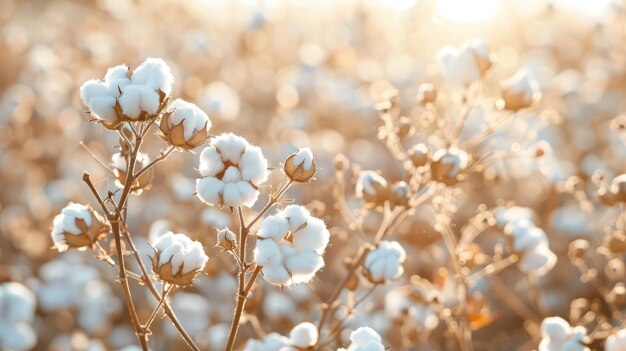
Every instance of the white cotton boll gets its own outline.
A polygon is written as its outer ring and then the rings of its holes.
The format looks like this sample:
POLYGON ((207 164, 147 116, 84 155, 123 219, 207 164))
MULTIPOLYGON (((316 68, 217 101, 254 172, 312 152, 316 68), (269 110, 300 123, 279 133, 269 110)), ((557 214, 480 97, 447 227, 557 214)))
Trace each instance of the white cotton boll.
POLYGON ((539 276, 545 275, 547 273, 553 268, 557 261, 557 257, 549 248, 546 243, 535 247, 530 250, 524 252, 520 261, 519 266, 520 270, 527 273, 539 276))
POLYGON ((516 221, 522 219, 530 220, 532 223, 534 216, 532 209, 524 207, 511 207, 507 208, 502 206, 495 208, 494 213, 496 220, 497 225, 502 228, 503 228, 510 222, 516 221))
POLYGON ((377 248, 367 254, 364 265, 371 280, 376 283, 379 283, 383 281, 395 279, 402 275, 404 271, 401 263, 406 259, 406 253, 399 243, 396 242, 382 241, 377 248))
POLYGON ((160 90, 167 95, 171 93, 173 82, 173 76, 170 67, 165 62, 165 61, 159 58, 148 58, 140 65, 135 69, 131 78, 133 84, 140 84, 149 86, 152 90, 160 90))
POLYGON ((388 184, 384 178, 374 171, 369 170, 360 172, 358 180, 357 179, 356 190, 357 196, 362 197, 366 194, 372 196, 376 196, 381 188, 386 188, 388 184))
POLYGON ((221 201, 221 195, 224 189, 224 182, 214 177, 204 177, 196 180, 196 188, 197 196, 204 202, 211 205, 218 205, 221 201))
POLYGON ((229 166, 224 173, 222 180, 226 183, 234 183, 242 180, 241 172, 240 172, 238 168, 234 166, 229 166))
POLYGON ((282 256, 279 248, 275 241, 270 239, 266 239, 262 240, 258 240, 255 247, 254 252, 254 259, 257 264, 263 266, 274 266, 279 264, 282 260, 282 256))
POLYGON ((186 274, 194 270, 203 269, 207 259, 201 244, 197 241, 192 244, 191 248, 186 255, 183 263, 183 267, 182 274, 186 274))
POLYGON ((98 80, 88 80, 80 87, 80 96, 83 102, 89 109, 92 114, 97 118, 108 121, 114 121, 117 117, 114 108, 116 101, 116 95, 110 91, 108 87, 105 84, 98 80))
POLYGON ((250 181, 254 184, 258 185, 266 181, 269 175, 268 168, 268 163, 259 147, 253 146, 247 146, 246 149, 241 158, 239 166, 242 172, 242 176, 244 180, 250 181))
POLYGON ((421 303, 417 303, 409 308, 409 315, 411 319, 416 325, 419 329, 426 330, 432 330, 436 328, 439 323, 439 319, 437 315, 430 306, 421 303))
POLYGON ((605 343, 605 351, 626 351, 626 328, 620 330, 616 333, 608 337, 605 343))
POLYGON ((534 223, 530 220, 525 218, 520 218, 520 219, 509 221, 504 227, 504 232, 509 235, 510 235, 514 238, 519 238, 527 235, 532 229, 536 227, 534 223))
POLYGON ((376 331, 371 328, 367 327, 360 327, 352 332, 350 336, 352 343, 358 346, 365 346, 368 342, 373 341, 382 342, 380 335, 376 331))
POLYGON ((218 149, 220 154, 223 161, 229 161, 235 164, 239 164, 240 159, 246 148, 250 144, 244 139, 231 133, 225 133, 218 136, 213 139, 212 144, 218 149))
POLYGON ((139 118, 142 112, 145 112, 150 115, 154 115, 158 110, 160 103, 160 97, 156 92, 145 85, 129 85, 124 88, 123 93, 118 100, 124 115, 130 118, 139 118))
POLYGON ((292 329, 289 335, 289 339, 292 345, 301 348, 305 348, 314 346, 317 342, 318 338, 318 333, 317 328, 313 324, 308 322, 304 322, 297 325, 292 329))
POLYGON ((208 130, 211 127, 211 123, 207 114, 194 104, 181 99, 177 99, 168 106, 168 110, 172 112, 169 118, 169 122, 171 126, 178 125, 182 123, 183 127, 183 138, 188 141, 195 135, 195 133, 204 129, 208 130))
POLYGON ((553 340, 561 341, 565 341, 571 334, 572 329, 569 323, 560 317, 548 317, 543 320, 540 327, 542 337, 546 338, 550 338, 553 340))
POLYGON ((223 199, 224 203, 230 206, 234 207, 241 206, 245 204, 245 202, 238 188, 236 183, 230 183, 225 181, 225 184, 223 192, 223 199))
POLYGON ((236 183, 236 184, 243 201, 243 205, 248 207, 252 207, 257 200, 260 193, 250 185, 250 183, 246 181, 240 181, 236 183))
POLYGON ((477 80, 480 76, 480 71, 472 51, 467 49, 460 49, 449 46, 446 46, 440 50, 438 54, 439 60, 443 67, 446 80, 450 85, 465 85, 477 80))
POLYGON ((291 278, 286 268, 282 265, 277 265, 275 266, 265 266, 262 270, 263 275, 264 279, 272 284, 279 285, 289 285, 291 278))
POLYGON ((186 285, 191 284, 197 272, 203 269, 208 259, 200 243, 192 240, 184 234, 176 234, 169 232, 157 238, 153 245, 156 251, 153 260, 153 268, 163 281, 178 285, 186 285))
POLYGON ((15 350, 28 350, 35 346, 36 340, 36 335, 31 326, 34 318, 36 298, 34 294, 25 286, 19 283, 13 282, 0 284, 0 306, 4 306, 0 310, 0 349, 15 350))
POLYGON ((306 223, 310 216, 309 211, 305 207, 297 205, 290 205, 281 210, 282 214, 289 222, 289 230, 295 231, 306 223))
POLYGON ((224 164, 215 146, 211 145, 203 149, 200 155, 199 171, 202 176, 207 177, 211 176, 212 177, 216 175, 224 170, 224 164))
POLYGON ((315 218, 309 218, 305 227, 297 231, 297 232, 293 237, 293 245, 295 249, 299 251, 306 250, 312 250, 321 256, 329 242, 330 234, 327 229, 325 224, 321 219, 315 218))
POLYGON ((105 78, 105 83, 111 92, 116 97, 118 97, 123 89, 126 85, 130 84, 130 80, 128 77, 128 67, 124 65, 119 65, 108 69, 105 78))
POLYGON ((323 267, 324 263, 323 259, 317 254, 313 251, 305 251, 292 256, 287 258, 285 265, 287 269, 293 276, 297 275, 301 275, 308 276, 312 273, 314 273, 323 267))
POLYGON ((271 238, 277 240, 283 239, 285 235, 289 230, 289 224, 286 218, 282 216, 278 215, 270 215, 265 218, 261 224, 260 228, 257 235, 262 238, 271 238))
POLYGON ((53 220, 52 230, 50 234, 56 248, 61 252, 65 251, 71 247, 75 247, 81 249, 88 246, 100 238, 108 232, 109 228, 104 219, 89 207, 81 204, 69 203, 53 220))
POLYGON ((542 229, 536 227, 528 231, 525 235, 516 237, 513 243, 513 247, 515 251, 520 252, 531 250, 535 247, 543 244, 547 245, 547 237, 545 233, 542 229))

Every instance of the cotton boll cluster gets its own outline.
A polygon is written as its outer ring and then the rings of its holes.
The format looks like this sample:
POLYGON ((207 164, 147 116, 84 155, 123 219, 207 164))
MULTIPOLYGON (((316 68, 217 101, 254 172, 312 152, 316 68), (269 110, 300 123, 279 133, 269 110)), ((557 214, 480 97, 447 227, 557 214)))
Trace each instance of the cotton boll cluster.
POLYGON ((379 284, 399 278, 404 272, 402 264, 406 259, 406 253, 403 247, 396 241, 381 241, 378 246, 367 254, 364 264, 364 273, 367 278, 374 283, 379 284))
POLYGON ((259 147, 251 145, 243 138, 227 132, 211 139, 211 145, 201 151, 199 170, 201 178, 196 181, 197 195, 202 201, 210 205, 224 205, 233 207, 244 206, 251 207, 256 201, 259 195, 258 187, 268 179, 268 163, 259 147))
POLYGON ((180 99, 175 99, 167 108, 161 119, 160 124, 161 137, 167 142, 177 147, 187 150, 191 150, 201 145, 207 140, 209 131, 211 127, 211 122, 207 114, 194 104, 180 99))
POLYGON ((322 220, 311 216, 309 212, 302 206, 290 205, 274 215, 269 216, 264 219, 258 232, 256 246, 254 250, 254 259, 256 264, 262 267, 263 278, 274 285, 291 285, 310 281, 318 270, 324 266, 323 254, 329 241, 330 234, 322 220))
POLYGON ((541 324, 541 333, 542 339, 539 347, 539 351, 591 351, 586 345, 589 341, 585 328, 581 326, 571 327, 569 323, 560 317, 550 317, 544 319, 541 324))
POLYGON ((192 241, 189 237, 183 234, 175 234, 171 231, 159 237, 153 242, 154 252, 152 259, 153 268, 154 272, 158 274, 159 278, 165 282, 181 286, 190 285, 197 274, 203 269, 208 259, 200 242, 196 241, 192 241))
POLYGON ((29 350, 33 348, 37 341, 37 337, 36 333, 33 329, 33 323, 36 303, 35 296, 29 289, 20 283, 11 282, 9 283, 0 284, 0 349, 7 350, 29 350))
POLYGON ((379 334, 374 330, 368 327, 362 327, 352 331, 350 336, 351 344, 346 348, 341 348, 337 351, 384 351, 386 347, 382 344, 382 340, 379 334))
POLYGON ((374 171, 368 170, 360 172, 356 185, 356 195, 369 203, 376 205, 382 204, 388 197, 389 192, 387 180, 374 171))
POLYGON ((528 71, 522 70, 503 82, 502 93, 502 97, 503 107, 508 110, 516 111, 521 109, 530 107, 534 101, 538 99, 540 94, 538 88, 537 83, 530 75, 528 71))
POLYGON ((538 275, 544 275, 550 271, 555 265, 558 257, 550 250, 547 236, 543 230, 535 225, 532 219, 532 212, 526 209, 515 207, 510 208, 500 208, 496 209, 496 222, 512 240, 512 247, 515 252, 521 256, 519 263, 520 270, 529 274, 538 275))
POLYGON ((90 207, 85 205, 74 203, 70 203, 54 218, 51 236, 55 246, 59 252, 65 251, 69 248, 76 248, 83 249, 92 247, 98 240, 106 236, 110 229, 104 218, 90 207))
POLYGON ((283 169, 286 175, 292 180, 296 182, 307 182, 313 177, 317 170, 315 166, 315 160, 310 148, 303 148, 298 150, 289 156, 285 161, 283 169))
POLYGON ((290 332, 288 338, 276 333, 270 333, 262 340, 258 340, 250 339, 246 344, 244 351, 289 351, 306 350, 316 345, 319 337, 317 329, 314 325, 308 322, 304 322, 295 326, 290 332))
POLYGON ((148 58, 134 70, 124 65, 117 66, 109 69, 106 74, 104 81, 96 80, 89 80, 80 87, 80 94, 84 104, 88 107, 93 116, 100 120, 107 128, 115 129, 125 120, 145 120, 153 118, 162 110, 165 104, 165 99, 172 91, 173 78, 170 68, 162 59, 154 58, 148 58))
POLYGON ((605 346, 605 351, 626 351, 626 328, 624 328, 611 335, 606 339, 605 346))
MULTIPOLYGON (((112 155, 111 163, 116 179, 115 183, 119 188, 123 188, 125 184, 128 170, 127 165, 127 160, 129 156, 126 152, 120 152, 112 155)), ((139 195, 145 190, 149 190, 152 186, 152 181, 154 174, 154 169, 149 169, 137 178, 131 188, 132 194, 139 195)), ((150 159, 147 154, 139 152, 136 158, 133 173, 136 173, 150 163, 150 159)))
POLYGON ((491 66, 491 61, 489 57, 489 50, 485 43, 478 39, 471 41, 465 42, 458 48, 450 46, 446 46, 439 51, 439 59, 444 69, 444 74, 448 83, 452 85, 467 85, 477 80, 486 73, 491 66))
POLYGON ((103 280, 97 269, 86 265, 82 262, 78 262, 74 260, 56 260, 47 263, 40 268, 39 273, 41 280, 37 284, 35 290, 40 308, 46 312, 52 312, 68 310, 75 310, 77 314, 76 319, 81 329, 93 333, 104 330, 109 324, 111 319, 119 310, 121 306, 120 301, 115 297, 109 284, 103 280))

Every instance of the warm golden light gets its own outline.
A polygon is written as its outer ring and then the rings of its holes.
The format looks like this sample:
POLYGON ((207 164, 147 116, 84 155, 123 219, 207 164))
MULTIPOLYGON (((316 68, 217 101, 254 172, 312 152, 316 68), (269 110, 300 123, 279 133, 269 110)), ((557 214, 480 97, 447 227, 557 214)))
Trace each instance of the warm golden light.
POLYGON ((444 18, 456 21, 473 23, 485 21, 494 16, 499 9, 501 4, 501 0, 437 0, 436 6, 439 14, 444 18))

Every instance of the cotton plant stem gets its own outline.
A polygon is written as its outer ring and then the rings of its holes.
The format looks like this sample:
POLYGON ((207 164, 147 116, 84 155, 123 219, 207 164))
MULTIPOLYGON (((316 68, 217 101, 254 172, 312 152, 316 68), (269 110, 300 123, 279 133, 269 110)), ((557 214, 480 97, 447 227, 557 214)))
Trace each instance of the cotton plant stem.
POLYGON ((150 327, 162 305, 163 305, 168 293, 171 291, 172 285, 166 286, 168 284, 164 283, 161 294, 161 298, 159 302, 151 314, 144 326, 144 330, 148 333, 150 327))
POLYGON ((175 146, 169 146, 165 151, 161 151, 160 155, 143 168, 136 173, 133 177, 135 179, 139 178, 139 177, 147 171, 158 163, 166 159, 176 148, 175 146))

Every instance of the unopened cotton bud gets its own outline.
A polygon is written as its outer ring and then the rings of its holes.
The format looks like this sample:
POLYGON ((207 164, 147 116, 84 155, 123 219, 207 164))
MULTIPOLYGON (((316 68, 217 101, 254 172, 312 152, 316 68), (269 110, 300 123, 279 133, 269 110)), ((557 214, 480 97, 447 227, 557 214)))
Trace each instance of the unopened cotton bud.
POLYGON ((394 183, 391 187, 390 196, 390 201, 396 205, 403 206, 407 204, 410 198, 411 193, 411 189, 408 183, 404 181, 394 183))
MULTIPOLYGON (((116 179, 116 184, 119 188, 123 188, 125 186, 128 169, 127 166, 127 158, 128 156, 122 153, 116 153, 112 155, 112 166, 116 179)), ((131 186, 131 192, 138 195, 142 193, 145 190, 151 189, 152 185, 152 181, 154 174, 154 168, 151 168, 138 177, 131 186)), ((136 173, 150 164, 150 160, 147 154, 141 153, 137 153, 133 173, 136 173)))
POLYGON ((531 106, 533 102, 539 95, 537 84, 535 80, 531 77, 527 71, 521 71, 510 78, 503 82, 502 91, 502 99, 505 109, 513 111, 517 111, 531 106))
POLYGON ((428 83, 424 83, 419 86, 417 96, 417 100, 420 104, 424 105, 435 102, 437 97, 437 91, 436 87, 432 84, 428 83))
POLYGON ((313 177, 317 170, 315 164, 315 160, 310 148, 301 148, 289 156, 284 163, 283 169, 286 175, 292 180, 296 182, 307 182, 313 177))
POLYGON ((610 190, 615 199, 620 202, 626 202, 626 174, 622 174, 616 177, 615 177, 611 183, 611 185, 610 190))
POLYGON ((217 246, 225 250, 232 250, 237 248, 236 235, 228 228, 224 228, 219 230, 217 234, 217 246))
POLYGON ((374 204, 381 204, 388 199, 389 195, 388 183, 384 178, 374 171, 368 170, 360 172, 356 185, 356 195, 368 202, 374 204))
POLYGON ((169 232, 155 239, 152 244, 155 251, 152 260, 153 271, 165 282, 181 286, 183 286, 191 284, 196 275, 203 269, 208 259, 200 242, 196 241, 192 241, 189 237, 183 234, 176 234, 169 232))
POLYGON ((191 150, 203 144, 208 139, 208 132, 211 127, 211 122, 207 114, 194 104, 185 101, 181 99, 177 99, 169 105, 160 122, 161 138, 168 143, 186 150, 191 150))
POLYGON ((53 227, 51 232, 51 236, 55 246, 60 252, 65 251, 69 248, 90 248, 99 240, 106 236, 110 229, 104 218, 95 211, 89 206, 75 203, 71 203, 62 209, 61 213, 56 216, 53 221, 53 227))
POLYGON ((406 252, 398 242, 382 241, 376 248, 368 253, 363 264, 365 276, 372 282, 377 284, 400 277, 404 271, 402 264, 406 259, 406 252))
POLYGON ((431 171, 433 180, 449 185, 454 185, 463 179, 463 173, 467 167, 469 162, 469 156, 464 150, 452 147, 450 148, 443 148, 436 151, 431 158, 431 171))
POLYGON ((267 168, 268 164, 260 148, 249 144, 247 140, 231 133, 225 133, 211 139, 211 145, 203 149, 200 155, 200 161, 199 170, 201 178, 196 181, 197 196, 204 202, 210 205, 225 205, 233 207, 243 206, 250 207, 257 201, 259 193, 258 187, 267 180, 268 174, 267 168))
POLYGON ((418 143, 420 144, 413 145, 408 152, 409 157, 414 167, 420 167, 424 166, 428 163, 429 157, 429 151, 428 146, 422 143, 418 143))
POLYGON ((304 322, 297 325, 290 331, 289 336, 290 344, 300 349, 305 349, 316 345, 318 340, 318 332, 316 326, 308 322, 304 322))

